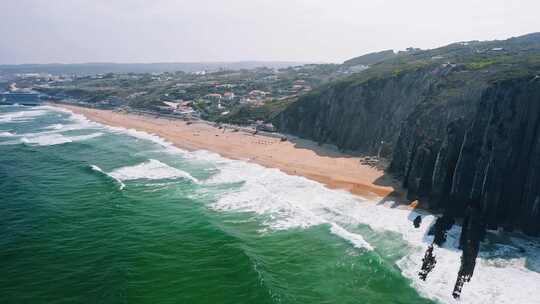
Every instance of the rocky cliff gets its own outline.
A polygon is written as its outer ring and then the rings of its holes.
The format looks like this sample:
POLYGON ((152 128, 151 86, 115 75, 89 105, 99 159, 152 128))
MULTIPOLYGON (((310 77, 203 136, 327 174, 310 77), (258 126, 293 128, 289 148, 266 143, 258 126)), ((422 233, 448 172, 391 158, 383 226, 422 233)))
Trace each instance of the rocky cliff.
POLYGON ((466 209, 466 202, 473 198, 480 200, 483 219, 487 227, 493 229, 500 227, 508 229, 520 228, 527 233, 535 235, 540 234, 540 169, 539 165, 540 155, 540 77, 528 76, 495 83, 483 89, 477 99, 470 98, 470 114, 463 106, 458 116, 450 115, 443 109, 427 118, 420 113, 414 113, 407 118, 401 130, 393 152, 392 162, 389 170, 402 177, 404 186, 408 189, 408 199, 426 199, 433 208, 439 208, 452 217, 462 217, 466 209), (424 125, 437 126, 425 131, 424 125))
POLYGON ((433 50, 402 54, 376 65, 357 75, 321 88, 288 107, 275 121, 281 131, 312 139, 322 143, 334 143, 341 149, 358 150, 373 154, 380 152, 391 160, 388 171, 401 178, 409 199, 425 200, 432 208, 442 210, 448 217, 459 218, 464 216, 471 200, 480 202, 478 221, 488 228, 519 229, 531 235, 540 235, 540 75, 540 34, 534 34, 504 41, 459 43, 433 50))

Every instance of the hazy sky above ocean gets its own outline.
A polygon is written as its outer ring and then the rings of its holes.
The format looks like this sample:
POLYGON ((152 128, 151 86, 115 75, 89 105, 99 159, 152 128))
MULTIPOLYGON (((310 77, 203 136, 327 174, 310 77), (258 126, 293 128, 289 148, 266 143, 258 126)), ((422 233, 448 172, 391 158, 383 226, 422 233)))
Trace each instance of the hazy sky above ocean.
POLYGON ((430 48, 457 41, 502 39, 540 30, 540 0, 464 0, 442 1, 414 0, 374 0, 370 1, 348 0, 150 0, 3 0, 0 11, 0 64, 41 63, 59 62, 63 63, 86 62, 171 62, 204 61, 277 60, 339 62, 368 52, 389 49, 401 50, 410 47, 430 48))

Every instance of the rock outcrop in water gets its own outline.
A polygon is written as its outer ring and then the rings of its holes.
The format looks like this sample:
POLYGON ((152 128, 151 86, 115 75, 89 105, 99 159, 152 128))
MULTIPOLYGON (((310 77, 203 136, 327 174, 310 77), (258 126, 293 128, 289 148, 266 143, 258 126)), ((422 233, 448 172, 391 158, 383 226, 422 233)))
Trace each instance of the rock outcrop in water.
POLYGON ((415 228, 419 228, 422 222, 422 218, 419 214, 413 221, 413 225, 415 228))
POLYGON ((453 293, 453 298, 459 298, 464 284, 465 283, 470 281, 473 275, 480 246, 480 242, 483 238, 485 233, 485 225, 484 220, 485 218, 482 213, 482 209, 478 199, 473 199, 469 201, 462 227, 462 233, 460 237, 460 247, 462 250, 461 263, 453 293))
POLYGON ((434 244, 430 245, 426 251, 426 252, 422 261, 421 271, 419 272, 419 276, 422 280, 426 281, 428 274, 434 269, 436 262, 436 258, 434 254, 433 253, 434 247, 433 245, 434 244))

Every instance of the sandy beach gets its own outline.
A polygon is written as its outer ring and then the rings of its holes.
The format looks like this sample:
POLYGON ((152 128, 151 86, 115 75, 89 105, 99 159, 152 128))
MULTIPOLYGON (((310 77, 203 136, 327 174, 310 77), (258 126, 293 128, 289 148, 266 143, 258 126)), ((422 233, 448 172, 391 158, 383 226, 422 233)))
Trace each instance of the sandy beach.
POLYGON ((188 150, 206 150, 214 152, 228 158, 256 163, 266 167, 277 168, 289 174, 302 176, 322 183, 333 189, 344 189, 354 194, 375 199, 391 196, 397 200, 401 200, 402 194, 395 182, 382 171, 371 165, 362 164, 363 158, 339 152, 335 147, 329 145, 319 146, 312 141, 294 138, 287 141, 282 141, 278 138, 227 129, 220 129, 203 122, 189 123, 179 120, 151 117, 147 115, 128 114, 105 110, 86 108, 69 105, 51 104, 54 106, 61 107, 82 115, 93 121, 112 126, 139 130, 157 135, 171 142, 178 147, 188 150))

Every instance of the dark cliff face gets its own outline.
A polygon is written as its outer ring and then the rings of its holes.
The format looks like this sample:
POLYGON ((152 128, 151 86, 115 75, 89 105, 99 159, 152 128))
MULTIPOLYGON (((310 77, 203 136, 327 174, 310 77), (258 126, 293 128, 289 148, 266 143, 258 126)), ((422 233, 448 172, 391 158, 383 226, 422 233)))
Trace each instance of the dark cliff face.
POLYGON ((482 221, 490 228, 520 229, 529 234, 540 235, 540 78, 530 75, 494 81, 477 73, 463 70, 456 66, 438 67, 430 66, 400 75, 373 79, 360 83, 343 83, 323 89, 320 93, 305 97, 282 113, 276 122, 282 131, 323 142, 332 143, 343 149, 359 150, 375 154, 382 147, 391 161, 388 170, 401 178, 409 199, 427 200, 432 208, 443 210, 449 217, 463 217, 467 208, 466 202, 472 198, 480 200, 482 221))
POLYGON ((322 143, 334 143, 341 149, 358 150, 369 152, 377 152, 383 142, 390 145, 397 141, 403 117, 408 117, 418 104, 422 102, 431 89, 439 80, 425 71, 418 71, 413 73, 384 79, 378 79, 370 80, 360 85, 342 83, 323 90, 320 94, 306 96, 301 101, 290 106, 278 119, 277 123, 281 130, 290 133, 315 140, 322 143))
POLYGON ((539 211, 540 197, 540 165, 539 160, 540 154, 540 79, 528 77, 504 82, 495 85, 486 90, 481 99, 472 124, 466 132, 454 173, 449 201, 446 209, 451 210, 455 204, 451 198, 466 195, 480 198, 482 213, 488 228, 495 228, 502 226, 508 228, 519 227, 530 234, 538 234, 540 227, 540 215, 539 211))
POLYGON ((410 199, 428 199, 432 207, 440 208, 453 217, 464 216, 466 200, 480 198, 482 215, 488 228, 495 229, 501 226, 508 229, 521 228, 527 233, 536 235, 540 233, 540 215, 539 211, 540 191, 539 143, 540 139, 540 79, 533 77, 527 77, 494 84, 485 89, 478 101, 471 100, 471 105, 475 110, 470 118, 466 115, 449 122, 442 137, 427 136, 413 132, 406 128, 402 130, 390 169, 402 176, 410 199))

